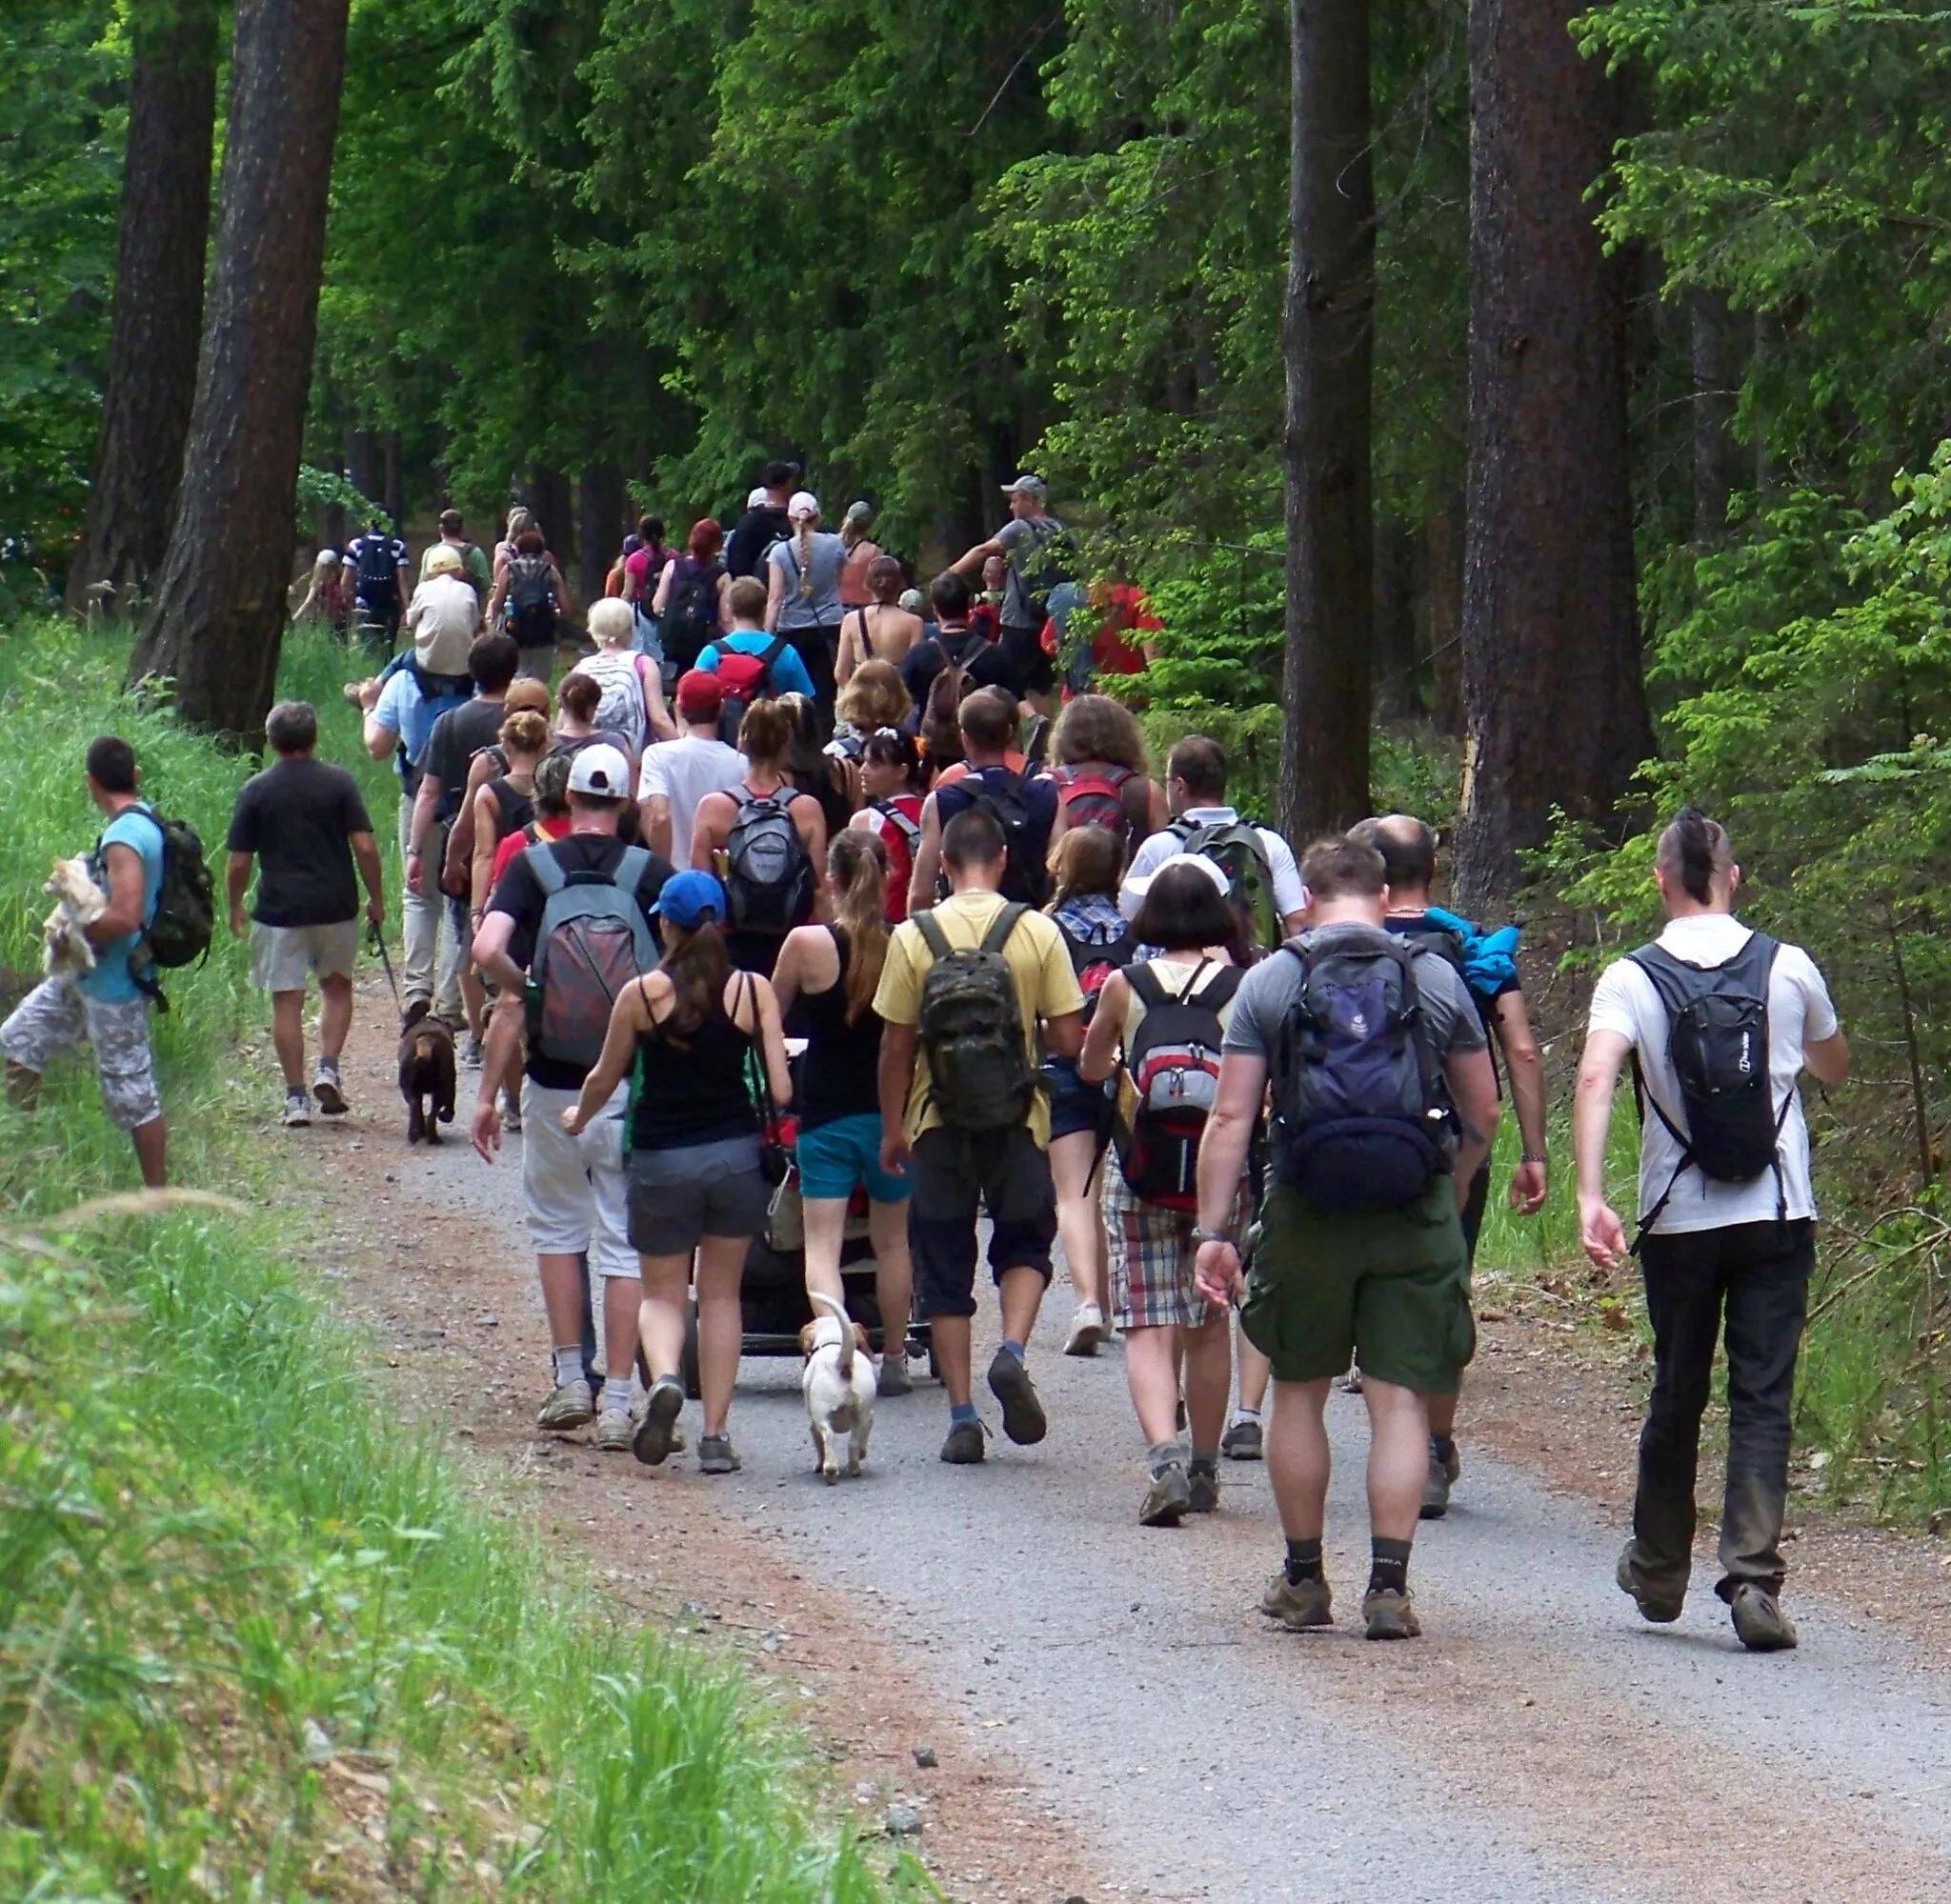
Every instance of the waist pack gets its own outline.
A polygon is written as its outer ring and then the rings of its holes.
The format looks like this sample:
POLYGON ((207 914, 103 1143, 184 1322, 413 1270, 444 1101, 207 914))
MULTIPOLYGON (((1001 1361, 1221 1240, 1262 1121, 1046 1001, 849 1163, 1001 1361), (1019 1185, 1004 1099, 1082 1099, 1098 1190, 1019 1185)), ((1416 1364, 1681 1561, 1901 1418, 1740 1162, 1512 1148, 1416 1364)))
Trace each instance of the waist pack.
POLYGON ((1281 1027, 1274 1072, 1272 1153, 1275 1175, 1317 1211, 1338 1213, 1396 1209, 1415 1202, 1454 1162, 1453 1118, 1413 972, 1422 950, 1378 931, 1354 938, 1338 935, 1325 946, 1297 939, 1281 949, 1302 968, 1299 992, 1281 1027))
POLYGON ((523 857, 546 898, 526 990, 526 1016, 531 1053, 588 1072, 600 1057, 615 999, 633 979, 655 967, 656 944, 636 898, 637 886, 650 866, 650 853, 641 847, 625 848, 612 875, 586 869, 565 872, 548 842, 527 846, 523 857))
POLYGON ((1217 1098, 1224 1028, 1223 1017, 1244 975, 1242 968, 1204 962, 1195 969, 1181 992, 1171 992, 1149 963, 1129 968, 1126 980, 1145 1009, 1127 1055, 1115 1134, 1120 1166, 1128 1187, 1141 1201, 1186 1213, 1197 1210, 1196 1160, 1206 1123, 1217 1098))
POLYGON ((790 812, 791 789, 773 795, 743 794, 727 837, 724 877, 729 927, 737 931, 783 934, 811 918, 815 882, 813 864, 790 812))
POLYGON ((914 920, 934 959, 922 980, 917 1015, 917 1040, 928 1065, 932 1103, 944 1128, 974 1135, 1024 1124, 1040 1082, 1031 1060, 1014 977, 1003 950, 1028 907, 1006 903, 976 948, 955 949, 932 913, 918 913, 914 920))

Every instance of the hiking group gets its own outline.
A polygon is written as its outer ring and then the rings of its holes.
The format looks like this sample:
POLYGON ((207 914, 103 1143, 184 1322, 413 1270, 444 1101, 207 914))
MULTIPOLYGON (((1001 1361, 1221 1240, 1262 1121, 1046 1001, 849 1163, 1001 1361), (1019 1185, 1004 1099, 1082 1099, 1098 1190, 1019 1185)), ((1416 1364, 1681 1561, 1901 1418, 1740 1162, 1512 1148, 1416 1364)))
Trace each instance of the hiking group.
MULTIPOLYGON (((1475 1346, 1470 1283, 1502 1099, 1519 1126, 1507 1203, 1528 1216, 1547 1199, 1546 1086, 1518 972, 1516 929, 1488 932, 1433 903, 1438 841, 1420 819, 1386 815, 1295 849, 1231 805, 1222 746, 1186 734, 1154 779, 1137 718, 1093 681, 1142 668, 1151 620, 1133 591, 1076 583, 1076 549, 1034 475, 1007 487, 1008 522, 916 591, 858 503, 832 533, 792 465, 769 465, 732 529, 702 518, 676 550, 646 517, 586 613, 589 651, 550 690, 571 602, 541 526, 517 510, 490 558, 446 515, 410 595, 407 550, 379 524, 314 573, 302 611, 353 613, 386 665, 352 688, 372 758, 394 761, 404 882, 403 1010, 448 1024, 477 1084, 468 1128, 485 1161, 514 1132, 553 1366, 539 1425, 658 1466, 680 1445, 688 1376, 702 1399, 696 1463, 708 1474, 739 1469, 729 1419, 744 1333, 741 1282, 754 1244, 803 1253, 805 1290, 844 1310, 849 1245, 871 1245, 881 1397, 906 1394, 912 1314, 948 1396, 945 1463, 987 1458, 972 1351, 980 1256, 996 1288, 1001 1338, 983 1377, 1009 1442, 1039 1443, 1050 1426, 1027 1353, 1060 1241, 1076 1300, 1064 1350, 1088 1357, 1116 1331, 1144 1449, 1137 1518, 1163 1527, 1218 1507, 1222 1458, 1267 1461, 1285 1548, 1261 1610, 1297 1631, 1333 1623, 1321 1542, 1330 1457, 1323 1410, 1338 1377, 1366 1404, 1372 1564, 1360 1610, 1370 1638, 1419 1633, 1407 1570, 1418 1520, 1442 1518, 1458 1477, 1458 1393, 1475 1346)), ((1815 1248, 1800 1072, 1837 1083, 1848 1053, 1815 964, 1735 919, 1740 875, 1724 831, 1690 808, 1660 834, 1654 876, 1669 921, 1658 941, 1609 966, 1596 987, 1572 1121, 1581 1239, 1607 1270, 1639 1256, 1655 1339, 1655 1379, 1619 1585, 1653 1622, 1679 1617, 1692 1561, 1697 1449, 1717 1337, 1725 1327, 1731 1415, 1719 1588, 1748 1648, 1796 1644, 1780 1601, 1791 1389, 1815 1248), (1629 1060, 1643 1102, 1639 1237, 1607 1206, 1602 1168, 1615 1082, 1629 1060)), ((315 711, 284 703, 266 728, 276 763, 246 786, 229 830, 228 900, 272 1007, 289 1124, 339 1115, 362 879, 370 929, 383 921, 375 833, 351 776, 315 759, 315 711), (310 974, 323 990, 318 1065, 307 1092, 301 1010, 310 974)), ((56 970, 0 1030, 11 1088, 30 1092, 53 1049, 91 1041, 108 1107, 160 1183, 163 1120, 149 1056, 144 952, 182 879, 123 742, 91 749, 88 791, 110 819, 93 859, 109 906, 86 928, 89 971, 56 970)))

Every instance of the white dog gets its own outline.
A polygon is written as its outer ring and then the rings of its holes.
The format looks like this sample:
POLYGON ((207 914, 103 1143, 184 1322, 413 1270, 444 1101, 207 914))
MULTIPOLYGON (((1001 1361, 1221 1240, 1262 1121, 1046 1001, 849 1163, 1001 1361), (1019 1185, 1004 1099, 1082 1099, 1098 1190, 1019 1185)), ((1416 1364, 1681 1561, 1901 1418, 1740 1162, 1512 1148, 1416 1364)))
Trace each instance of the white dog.
POLYGON ((810 1292, 811 1303, 828 1313, 818 1315, 800 1332, 800 1347, 805 1359, 802 1383, 819 1471, 830 1485, 838 1480, 837 1445, 840 1434, 849 1434, 848 1475, 858 1477, 868 1448, 877 1386, 865 1331, 849 1319, 843 1306, 823 1293, 810 1292))
POLYGON ((53 860, 51 873, 43 890, 58 901, 44 922, 44 972, 50 977, 63 971, 83 972, 93 970, 97 962, 94 949, 85 936, 85 929, 99 920, 108 910, 109 898, 94 882, 87 857, 53 860))

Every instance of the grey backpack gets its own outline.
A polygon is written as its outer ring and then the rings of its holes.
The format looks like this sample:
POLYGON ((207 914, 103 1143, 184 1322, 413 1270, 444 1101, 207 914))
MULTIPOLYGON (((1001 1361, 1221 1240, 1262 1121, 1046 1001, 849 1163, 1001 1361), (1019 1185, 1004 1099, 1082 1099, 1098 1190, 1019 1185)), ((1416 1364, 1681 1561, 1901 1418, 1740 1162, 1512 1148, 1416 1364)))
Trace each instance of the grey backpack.
POLYGON ((546 898, 525 994, 530 1051, 552 1061, 590 1070, 601 1054, 615 999, 633 979, 655 967, 657 947, 635 893, 652 859, 643 847, 626 847, 612 875, 586 869, 565 873, 548 841, 527 847, 523 856, 546 898))

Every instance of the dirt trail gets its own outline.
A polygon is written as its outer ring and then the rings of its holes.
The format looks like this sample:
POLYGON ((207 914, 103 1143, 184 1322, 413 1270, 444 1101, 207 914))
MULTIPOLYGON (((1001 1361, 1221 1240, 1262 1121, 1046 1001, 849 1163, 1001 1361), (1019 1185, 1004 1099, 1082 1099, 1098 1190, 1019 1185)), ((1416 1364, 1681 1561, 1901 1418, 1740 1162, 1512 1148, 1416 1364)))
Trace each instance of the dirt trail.
POLYGON ((868 1477, 830 1491, 813 1475, 794 1363, 748 1361, 732 1419, 745 1472, 708 1480, 683 1456, 659 1473, 533 1432, 547 1343, 521 1222, 517 1141, 491 1171, 457 1137, 439 1152, 406 1152, 379 996, 367 992, 347 1072, 354 1118, 285 1137, 335 1222, 347 1306, 372 1322, 405 1412, 447 1419, 510 1508, 583 1543, 618 1597, 649 1617, 703 1629, 736 1649, 791 1701, 871 1829, 895 1802, 918 1802, 920 1851, 954 1897, 1283 1899, 1296 1895, 1553 1904, 1587 1898, 1647 1904, 1736 1891, 1752 1901, 1951 1895, 1951 1687, 1938 1639, 1950 1595, 1932 1550, 1857 1536, 1799 1544, 1850 1593, 1795 1594, 1803 1650, 1769 1659, 1741 1655, 1707 1586, 1674 1630, 1646 1630, 1610 1582, 1631 1453, 1619 1382, 1554 1367, 1551 1334, 1519 1319, 1487 1325, 1476 1439, 1451 1517, 1419 1538, 1414 1570, 1428 1637, 1418 1646, 1368 1647, 1348 1624, 1362 1580, 1359 1403, 1337 1399, 1330 1563, 1345 1624, 1332 1635, 1270 1633, 1251 1608, 1278 1547, 1263 1470, 1229 1466, 1221 1513, 1166 1533, 1136 1527, 1138 1449, 1116 1349, 1086 1364, 1056 1353, 1066 1302, 1059 1289, 1031 1348, 1053 1433, 1034 1451, 994 1440, 984 1468, 951 1471, 935 1459, 946 1413, 934 1384, 881 1406, 868 1477))

